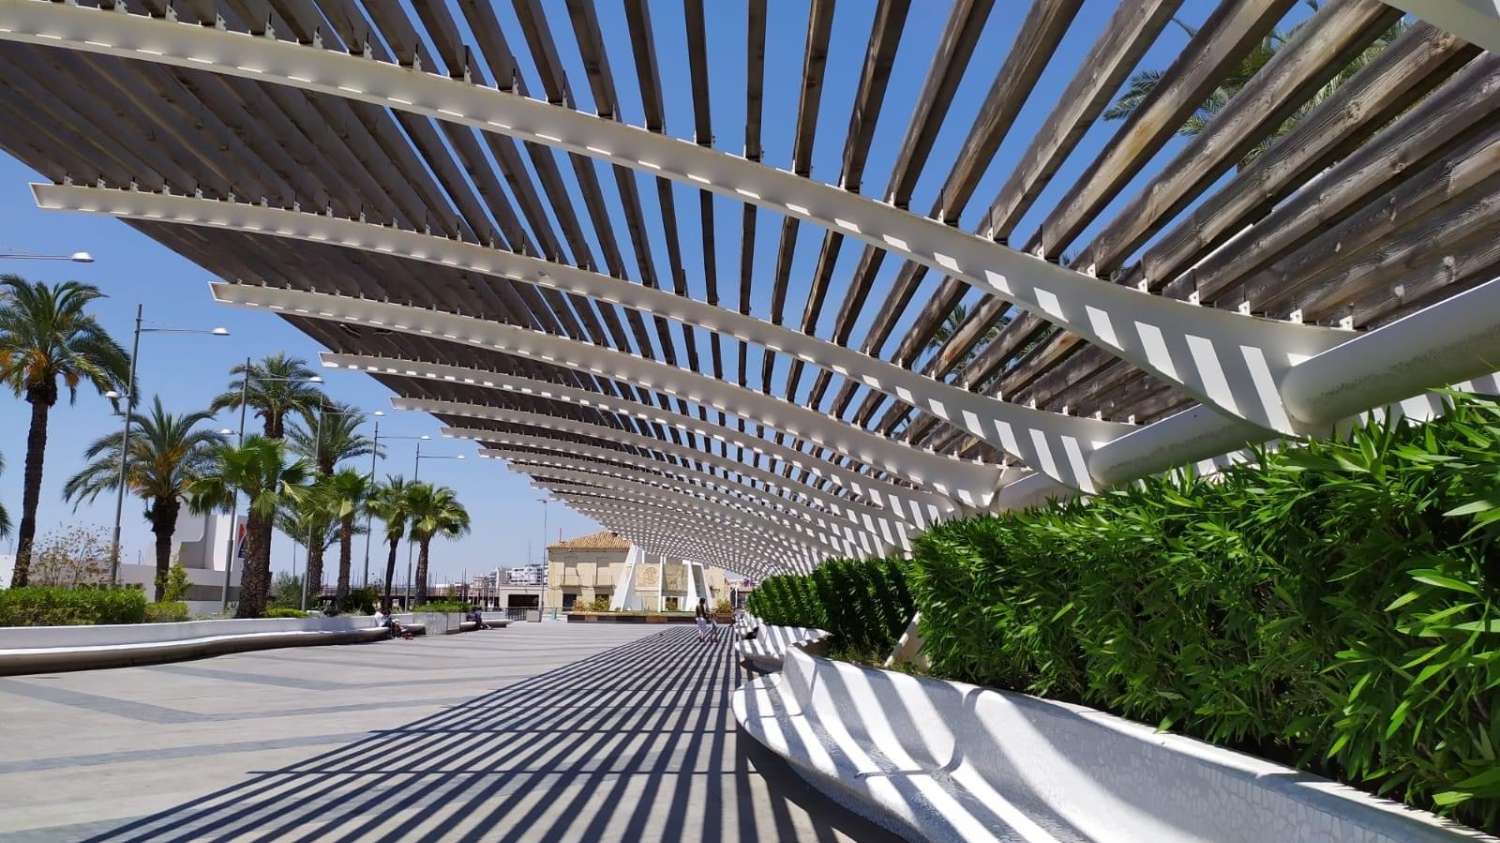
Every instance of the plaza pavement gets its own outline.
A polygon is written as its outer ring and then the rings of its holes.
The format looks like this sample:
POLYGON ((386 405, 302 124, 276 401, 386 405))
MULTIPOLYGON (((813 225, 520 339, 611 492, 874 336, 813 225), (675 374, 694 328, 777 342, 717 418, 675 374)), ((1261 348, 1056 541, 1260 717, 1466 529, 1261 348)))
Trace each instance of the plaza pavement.
POLYGON ((888 840, 892 838, 812 791, 779 761, 737 734, 728 696, 741 679, 725 632, 706 645, 687 627, 547 623, 513 625, 506 630, 360 645, 272 650, 150 667, 0 678, 0 842, 41 840, 418 840, 583 841, 888 840))

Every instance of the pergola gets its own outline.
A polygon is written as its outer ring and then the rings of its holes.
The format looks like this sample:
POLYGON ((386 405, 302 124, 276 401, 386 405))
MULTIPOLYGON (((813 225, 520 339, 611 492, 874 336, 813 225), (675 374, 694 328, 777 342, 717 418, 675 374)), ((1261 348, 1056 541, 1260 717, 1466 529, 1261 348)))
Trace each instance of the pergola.
POLYGON ((807 570, 829 556, 900 552, 934 519, 1085 493, 1285 436, 1324 435, 1345 418, 1500 368, 1500 56, 1500 14, 1488 0, 1325 0, 1185 145, 1167 142, 1288 13, 1297 0, 1221 0, 1127 120, 1101 145, 1083 141, 1177 11, 1181 0, 1120 0, 1055 101, 1037 103, 1039 82, 1078 23, 1084 0, 1033 0, 977 108, 954 107, 977 47, 998 16, 993 0, 954 0, 935 44, 910 41, 911 0, 872 0, 856 27, 836 26, 834 0, 810 0, 806 21, 765 0, 721 5, 683 0, 682 30, 654 23, 646 0, 623 0, 620 21, 586 1, 498 0, 0 0, 0 146, 52 180, 33 189, 41 207, 113 215, 212 272, 217 301, 274 311, 329 349, 324 365, 369 373, 397 394, 396 407, 430 413, 568 504, 647 548, 759 575, 807 570), (766 42, 780 36, 805 42, 797 103, 766 102, 766 42), (824 96, 832 43, 864 44, 851 97, 824 96), (885 107, 894 65, 917 50, 927 69, 913 107, 885 107), (1047 115, 1008 174, 991 165, 1024 107, 1047 115), (691 107, 668 109, 661 50, 686 51, 691 107), (885 186, 865 183, 872 141, 880 127, 901 137, 885 186), (708 13, 733 16, 745 49, 710 51, 708 13), (767 118, 792 126, 790 157, 770 162, 761 137, 767 118), (744 110, 744 137, 714 137, 711 91, 720 109, 744 110), (838 176, 811 172, 818 130, 824 145, 842 144, 838 176), (966 130, 956 154, 935 153, 943 127, 966 130), (1081 149, 1087 165, 1069 185, 1053 179, 1081 149), (761 233, 776 239, 772 266, 756 266, 761 233), (965 301, 969 318, 951 333, 943 323, 965 301))

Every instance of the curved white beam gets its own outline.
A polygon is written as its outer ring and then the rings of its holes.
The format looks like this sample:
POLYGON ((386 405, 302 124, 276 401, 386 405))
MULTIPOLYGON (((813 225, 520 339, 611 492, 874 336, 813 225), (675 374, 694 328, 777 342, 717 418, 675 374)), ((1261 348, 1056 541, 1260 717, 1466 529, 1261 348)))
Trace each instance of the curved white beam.
POLYGON ((626 399, 617 399, 595 392, 515 375, 395 358, 325 352, 319 356, 325 367, 459 383, 491 389, 516 392, 629 415, 703 433, 708 436, 771 455, 788 465, 837 480, 855 493, 910 514, 908 522, 920 528, 959 510, 953 502, 925 491, 911 490, 863 476, 773 442, 739 433, 727 426, 718 427, 672 410, 664 410, 626 399))
MULTIPOLYGON (((513 325, 376 301, 237 284, 215 283, 210 286, 217 302, 247 307, 261 307, 306 318, 372 326, 401 333, 427 336, 585 371, 651 390, 657 390, 783 431, 847 455, 975 507, 986 505, 1000 484, 1004 468, 945 456, 900 442, 799 405, 725 381, 621 351, 513 325)), ((1066 460, 1086 476, 1084 457, 1075 440, 1066 460)))
MULTIPOLYGON (((849 544, 852 540, 849 523, 829 513, 815 510, 797 502, 722 478, 685 465, 640 457, 615 449, 533 435, 448 427, 443 429, 443 435, 489 444, 481 453, 506 458, 514 453, 513 448, 530 448, 554 452, 564 459, 584 458, 592 462, 616 463, 644 472, 675 476, 695 485, 702 485, 726 493, 732 498, 759 508, 768 509, 831 537, 838 544, 849 544)), ((889 552, 889 546, 872 533, 869 537, 882 554, 889 552)))
POLYGON ((638 494, 610 486, 547 476, 534 476, 533 482, 560 499, 571 500, 581 498, 606 498, 625 504, 637 511, 647 510, 658 519, 670 522, 683 530, 696 530, 717 535, 741 548, 747 548, 763 555, 768 559, 781 561, 788 566, 812 566, 828 555, 812 548, 798 545, 789 546, 770 541, 756 534, 754 530, 738 523, 727 521, 705 521, 705 517, 712 518, 712 513, 693 515, 651 496, 638 494))
MULTIPOLYGON (((654 288, 564 265, 443 237, 325 215, 244 203, 158 193, 71 185, 32 184, 37 204, 44 209, 100 213, 121 218, 169 222, 321 243, 389 255, 557 289, 733 335, 737 339, 785 353, 936 415, 1058 481, 1083 491, 1095 490, 1086 470, 1086 457, 1096 444, 1127 433, 1132 426, 1044 411, 986 397, 848 348, 741 313, 654 288)), ((462 335, 471 333, 472 318, 424 310, 430 320, 450 323, 443 333, 462 335)), ((361 300, 329 293, 331 298, 361 300)))
POLYGON ((215 72, 366 102, 527 140, 664 177, 830 228, 934 269, 1029 310, 1171 383, 1228 414, 1280 432, 1297 432, 1281 403, 1281 378, 1297 362, 1343 342, 1349 335, 1322 328, 1264 320, 1192 305, 1104 282, 881 202, 735 156, 567 108, 430 73, 316 47, 118 11, 36 0, 8 0, 0 5, 0 38, 215 72))
MULTIPOLYGON (((859 475, 836 464, 727 426, 720 426, 678 412, 623 399, 616 401, 576 387, 561 391, 556 384, 514 376, 492 380, 502 390, 531 390, 531 394, 550 393, 549 398, 643 418, 758 454, 787 468, 790 474, 805 471, 821 478, 826 476, 857 495, 859 499, 845 499, 798 480, 661 439, 562 417, 501 407, 425 398, 393 397, 391 404, 397 409, 521 424, 621 442, 709 463, 799 496, 804 495, 838 512, 845 510, 871 531, 888 520, 905 535, 909 525, 922 529, 941 516, 956 511, 952 502, 938 496, 900 487, 859 475)), ((348 362, 346 356, 324 355, 324 361, 363 371, 380 371, 348 362)), ((887 527, 878 527, 883 536, 887 527)))
POLYGON ((800 563, 782 561, 740 548, 711 533, 688 532, 672 522, 605 498, 586 498, 581 496, 562 502, 571 509, 622 535, 651 552, 670 557, 695 559, 737 572, 761 577, 773 574, 803 571, 800 563))
POLYGON ((651 479, 638 472, 602 464, 568 460, 543 455, 490 452, 489 456, 505 460, 513 469, 537 478, 548 478, 568 482, 601 486, 626 495, 635 495, 658 504, 691 508, 705 515, 759 534, 769 541, 789 547, 803 547, 815 553, 842 553, 847 551, 826 537, 780 523, 764 514, 748 512, 727 496, 664 482, 670 479, 658 475, 651 479))

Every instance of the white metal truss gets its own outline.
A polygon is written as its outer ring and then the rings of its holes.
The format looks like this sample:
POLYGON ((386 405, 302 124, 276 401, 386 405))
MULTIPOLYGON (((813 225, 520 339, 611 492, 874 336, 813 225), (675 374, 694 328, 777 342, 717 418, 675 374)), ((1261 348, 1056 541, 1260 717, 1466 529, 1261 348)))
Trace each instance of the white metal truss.
POLYGON ((0 38, 215 72, 370 103, 538 143, 667 178, 835 230, 931 268, 1017 305, 1169 382, 1224 413, 1277 432, 1297 433, 1296 423, 1283 408, 1281 381, 1295 364, 1348 339, 1346 334, 1320 327, 1266 320, 1194 305, 1108 283, 875 200, 736 156, 567 108, 461 80, 316 47, 133 14, 119 4, 108 10, 36 0, 0 0, 0 38))
MULTIPOLYGON (((400 333, 427 336, 585 371, 668 394, 797 436, 951 497, 968 506, 985 507, 1002 481, 1003 467, 959 459, 916 448, 788 401, 672 365, 609 348, 504 323, 370 300, 235 284, 216 283, 211 286, 217 302, 245 307, 260 307, 296 316, 370 326, 400 333)), ((1067 455, 1070 462, 1086 472, 1080 449, 1067 455)), ((471 371, 462 377, 478 377, 471 371)))
MULTIPOLYGON (((521 425, 553 433, 560 432, 633 447, 677 458, 682 465, 702 464, 738 477, 745 483, 756 482, 767 488, 767 498, 792 502, 818 514, 847 522, 840 529, 867 532, 880 544, 894 544, 909 550, 909 537, 902 514, 831 494, 813 485, 767 471, 746 463, 653 437, 558 416, 497 407, 491 408, 431 399, 395 399, 392 404, 398 408, 437 414, 462 416, 521 425)), ((482 428, 444 428, 444 434, 480 441, 504 441, 498 437, 509 436, 482 428)), ((553 441, 553 447, 571 448, 576 444, 570 441, 553 441)))
POLYGON ((647 487, 661 488, 665 497, 682 496, 723 509, 742 523, 764 529, 791 541, 825 546, 827 552, 846 554, 851 552, 840 537, 815 522, 809 523, 798 516, 769 511, 762 505, 710 487, 687 483, 680 483, 663 474, 587 457, 572 456, 554 452, 538 454, 513 448, 484 448, 482 453, 488 457, 501 459, 528 472, 540 467, 601 475, 631 483, 631 488, 639 491, 647 487))
MULTIPOLYGON (((691 484, 710 486, 756 506, 769 508, 781 515, 795 519, 831 538, 846 555, 869 554, 885 555, 894 548, 876 536, 860 530, 856 536, 846 520, 783 497, 724 479, 689 466, 636 456, 619 450, 533 435, 458 428, 443 428, 443 435, 495 445, 546 450, 599 462, 619 463, 649 473, 674 475, 691 484)), ((490 447, 481 452, 507 459, 511 452, 503 448, 490 447)))
MULTIPOLYGON (((570 292, 728 334, 851 379, 944 419, 1065 485, 1087 492, 1096 490, 1086 471, 1086 456, 1099 444, 1129 432, 1129 425, 1050 412, 986 397, 845 347, 747 315, 667 291, 562 264, 442 237, 324 215, 238 202, 148 192, 70 185, 32 184, 39 208, 96 213, 128 219, 171 222, 334 245, 410 259, 570 292)), ((473 318, 454 314, 448 334, 472 331, 473 318)), ((422 311, 431 319, 442 320, 442 311, 422 311)), ((365 300, 329 294, 333 299, 365 300)))
POLYGON ((618 399, 595 392, 506 373, 481 371, 461 367, 369 355, 326 353, 319 356, 325 367, 443 381, 531 395, 611 412, 618 412, 692 431, 699 431, 714 438, 767 455, 786 464, 838 482, 853 493, 884 507, 906 513, 908 522, 920 529, 959 509, 952 501, 926 491, 910 489, 853 472, 830 462, 757 437, 739 433, 728 426, 715 426, 675 411, 653 407, 629 399, 618 399))

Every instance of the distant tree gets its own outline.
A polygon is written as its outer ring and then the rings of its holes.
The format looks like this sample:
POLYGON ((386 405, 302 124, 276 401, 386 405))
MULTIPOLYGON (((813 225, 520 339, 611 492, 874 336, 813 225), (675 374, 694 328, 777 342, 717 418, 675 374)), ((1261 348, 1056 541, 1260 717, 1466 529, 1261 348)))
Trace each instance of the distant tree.
MULTIPOLYGON (((1224 107, 1288 42, 1307 21, 1303 20, 1288 32, 1273 31, 1260 41, 1210 93, 1203 103, 1192 113, 1178 130, 1178 134, 1189 136, 1200 134, 1224 107)), ((1398 21, 1375 40, 1370 46, 1354 57, 1292 114, 1268 137, 1249 151, 1242 164, 1254 159, 1290 130, 1301 118, 1326 99, 1402 34, 1410 26, 1404 21, 1398 21)), ((1149 100, 1164 75, 1160 70, 1146 69, 1138 71, 1130 77, 1116 101, 1103 112, 1105 120, 1125 120, 1149 100)), ((1316 12, 1322 4, 1316 0, 1308 0, 1306 4, 1316 12)), ((1192 37, 1197 30, 1173 19, 1192 37)))
POLYGON ((302 415, 317 407, 324 394, 310 379, 316 375, 302 359, 278 353, 249 364, 239 364, 231 368, 232 379, 227 390, 212 401, 211 410, 216 411, 240 408, 242 393, 250 409, 263 421, 265 438, 278 440, 284 437, 286 417, 293 414, 302 415))
POLYGON ((365 415, 349 405, 330 401, 322 405, 323 413, 317 404, 300 412, 301 419, 291 425, 287 431, 286 438, 296 453, 314 462, 319 474, 325 476, 332 475, 339 464, 348 459, 370 456, 376 450, 376 443, 370 438, 358 432, 366 420, 365 415))
POLYGON ((430 545, 433 538, 437 536, 456 538, 466 534, 470 527, 470 515, 457 499, 456 494, 451 488, 416 482, 407 489, 407 508, 412 538, 419 543, 418 559, 415 577, 417 603, 427 599, 427 587, 430 545))
POLYGON ((344 468, 324 480, 330 512, 338 525, 339 557, 336 604, 342 606, 349 595, 353 540, 356 530, 355 519, 363 510, 373 488, 369 476, 344 468))
POLYGON ((391 476, 383 483, 377 484, 368 497, 364 508, 370 515, 383 522, 388 551, 382 605, 384 611, 389 612, 392 604, 392 588, 394 580, 398 544, 405 535, 410 516, 409 502, 407 492, 409 485, 401 476, 391 476))
POLYGON ((337 536, 334 519, 330 513, 330 502, 320 480, 305 487, 304 492, 294 500, 285 501, 275 515, 274 526, 305 549, 305 574, 308 584, 310 601, 316 601, 321 593, 323 581, 323 562, 325 550, 333 544, 337 536))
MULTIPOLYGON (((3 504, 0 504, 0 538, 8 537, 11 533, 12 525, 9 515, 3 504)), ((5 465, 3 456, 0 456, 0 472, 3 472, 5 465)))
POLYGON ((211 462, 189 487, 190 503, 194 511, 205 512, 227 507, 237 490, 247 498, 246 559, 236 617, 253 618, 264 614, 270 581, 270 547, 271 525, 278 511, 307 493, 305 485, 310 468, 305 461, 289 459, 282 441, 252 435, 239 447, 223 445, 214 450, 211 462))
POLYGON ((29 282, 14 274, 0 276, 0 380, 32 406, 24 471, 22 511, 12 585, 18 587, 27 585, 42 481, 49 413, 60 397, 59 380, 67 387, 70 402, 76 400, 78 385, 88 383, 101 393, 116 388, 124 389, 129 375, 129 356, 87 310, 94 301, 104 297, 97 287, 72 281, 53 285, 29 282))
MULTIPOLYGON (((211 413, 201 412, 174 415, 166 411, 159 397, 155 397, 149 414, 131 413, 132 426, 126 475, 126 488, 147 503, 145 514, 155 537, 155 593, 160 601, 167 587, 172 555, 172 542, 179 513, 193 478, 211 462, 213 449, 225 441, 219 433, 197 426, 213 417, 211 413)), ((103 492, 118 489, 122 433, 116 432, 97 439, 85 451, 86 466, 64 484, 64 498, 76 504, 94 500, 103 492)))

